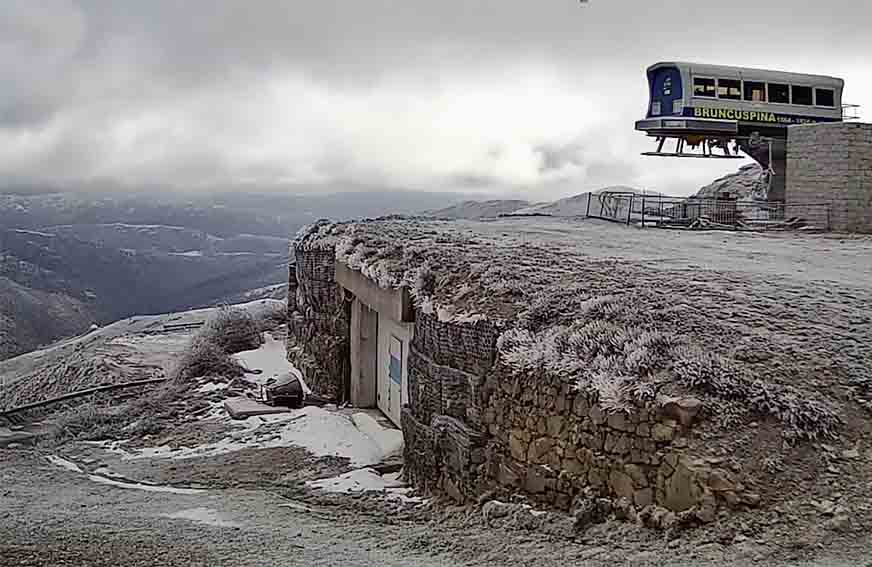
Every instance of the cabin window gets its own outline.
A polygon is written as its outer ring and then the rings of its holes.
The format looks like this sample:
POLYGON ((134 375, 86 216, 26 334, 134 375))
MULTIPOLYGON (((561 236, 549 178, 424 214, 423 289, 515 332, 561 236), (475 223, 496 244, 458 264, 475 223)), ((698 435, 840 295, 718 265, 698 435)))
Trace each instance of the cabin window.
POLYGON ((718 98, 736 100, 741 100, 741 95, 742 89, 740 80, 728 79, 718 79, 718 98))
POLYGON ((794 85, 792 88, 792 103, 796 105, 813 105, 812 92, 812 87, 798 86, 794 85))
POLYGON ((816 88, 815 91, 816 103, 818 106, 835 107, 835 94, 833 90, 829 89, 816 88))
POLYGON ((694 96, 706 97, 710 97, 714 98, 716 96, 715 79, 702 78, 694 77, 694 96))
POLYGON ((681 99, 677 99, 673 101, 673 105, 672 112, 674 114, 682 114, 683 110, 683 102, 681 99))
POLYGON ((655 116, 656 116, 660 115, 662 110, 661 106, 662 106, 660 101, 656 101, 652 103, 651 108, 651 114, 655 116))
POLYGON ((745 81, 744 84, 744 97, 746 101, 761 102, 766 102, 766 94, 765 83, 761 82, 745 81))
POLYGON ((790 104, 790 89, 789 85, 781 84, 769 83, 768 86, 769 102, 779 104, 790 104))

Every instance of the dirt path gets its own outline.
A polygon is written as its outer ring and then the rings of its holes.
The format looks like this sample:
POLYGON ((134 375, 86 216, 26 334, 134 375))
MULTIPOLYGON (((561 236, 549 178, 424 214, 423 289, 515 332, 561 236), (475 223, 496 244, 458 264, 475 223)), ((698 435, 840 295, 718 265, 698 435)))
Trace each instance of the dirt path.
MULTIPOLYGON (((0 451, 0 565, 117 565, 214 566, 338 565, 359 566, 392 565, 412 566, 575 565, 681 565, 685 566, 758 565, 864 565, 871 547, 862 542, 825 550, 815 564, 787 560, 782 549, 752 542, 728 545, 694 536, 668 543, 662 535, 626 524, 610 523, 589 531, 579 542, 514 527, 486 527, 477 512, 466 515, 459 512, 390 516, 377 504, 351 498, 327 503, 293 501, 265 490, 207 490, 183 494, 126 489, 94 482, 83 473, 68 470, 48 461, 45 456, 29 451, 0 451)), ((796 549, 795 559, 809 556, 815 549, 796 549)))

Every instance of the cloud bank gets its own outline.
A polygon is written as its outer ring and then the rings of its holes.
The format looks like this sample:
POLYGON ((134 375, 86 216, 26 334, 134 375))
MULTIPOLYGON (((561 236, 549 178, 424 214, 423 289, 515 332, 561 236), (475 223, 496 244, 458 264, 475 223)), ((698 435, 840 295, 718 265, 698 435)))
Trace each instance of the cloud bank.
POLYGON ((652 143, 632 128, 646 106, 645 66, 659 60, 694 60, 830 74, 847 78, 846 100, 871 104, 862 54, 872 52, 872 42, 862 23, 872 16, 872 8, 850 2, 734 2, 724 6, 677 1, 594 0, 583 5, 574 0, 441 2, 419 0, 351 2, 258 1, 125 2, 109 0, 6 0, 0 20, 0 73, 7 88, 0 91, 0 175, 8 183, 44 184, 72 188, 104 181, 124 185, 190 189, 242 184, 285 191, 288 186, 337 187, 362 185, 427 190, 465 190, 551 198, 612 184, 632 185, 678 194, 690 192, 739 164, 641 157, 652 143))

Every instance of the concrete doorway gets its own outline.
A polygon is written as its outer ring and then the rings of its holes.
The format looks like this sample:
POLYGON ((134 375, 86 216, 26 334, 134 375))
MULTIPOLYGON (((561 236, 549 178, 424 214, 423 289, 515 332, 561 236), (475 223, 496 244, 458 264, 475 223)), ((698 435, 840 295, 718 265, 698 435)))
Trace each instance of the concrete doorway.
POLYGON ((352 306, 351 324, 352 336, 351 402, 354 407, 375 407, 377 403, 378 375, 378 351, 379 343, 378 320, 378 313, 367 305, 355 299, 352 306))

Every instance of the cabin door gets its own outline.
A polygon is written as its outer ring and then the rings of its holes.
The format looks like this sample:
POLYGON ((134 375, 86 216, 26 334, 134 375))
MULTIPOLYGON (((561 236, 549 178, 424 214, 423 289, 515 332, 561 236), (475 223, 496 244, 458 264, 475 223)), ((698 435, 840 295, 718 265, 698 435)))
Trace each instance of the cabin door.
POLYGON ((661 68, 656 70, 652 85, 651 101, 652 107, 649 111, 651 116, 657 116, 677 114, 681 113, 680 107, 683 96, 683 92, 681 75, 678 69, 674 68, 661 68), (676 106, 676 101, 680 102, 676 106))

